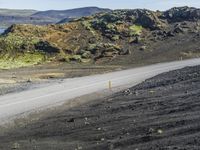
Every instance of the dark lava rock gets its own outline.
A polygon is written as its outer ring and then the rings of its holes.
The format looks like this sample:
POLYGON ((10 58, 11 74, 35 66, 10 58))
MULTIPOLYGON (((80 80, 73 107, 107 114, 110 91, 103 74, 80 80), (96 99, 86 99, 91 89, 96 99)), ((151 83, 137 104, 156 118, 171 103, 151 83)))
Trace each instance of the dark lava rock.
POLYGON ((129 43, 132 44, 132 43, 139 44, 141 40, 142 39, 138 36, 137 36, 133 38, 131 38, 129 39, 129 43))
POLYGON ((170 37, 176 36, 175 35, 172 31, 168 31, 170 32, 167 32, 167 36, 170 37))
POLYGON ((36 45, 35 43, 35 47, 38 51, 39 50, 49 53, 58 53, 61 51, 56 47, 52 46, 49 42, 45 41, 42 41, 38 42, 36 45))
POLYGON ((199 19, 200 19, 200 9, 198 9, 191 7, 175 7, 163 13, 164 16, 168 21, 173 22, 189 21, 195 21, 199 19))
POLYGON ((176 27, 174 30, 175 33, 183 33, 184 32, 183 28, 179 27, 176 27))
POLYGON ((103 57, 115 57, 116 55, 120 55, 124 54, 124 50, 119 46, 115 44, 107 43, 100 43, 96 44, 91 44, 85 49, 88 51, 94 56, 95 60, 97 60, 103 57))

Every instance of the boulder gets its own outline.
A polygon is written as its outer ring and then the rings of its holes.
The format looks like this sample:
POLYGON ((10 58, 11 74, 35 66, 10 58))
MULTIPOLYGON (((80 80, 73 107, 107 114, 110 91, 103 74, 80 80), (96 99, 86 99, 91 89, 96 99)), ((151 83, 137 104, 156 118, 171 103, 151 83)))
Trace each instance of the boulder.
POLYGON ((142 51, 146 50, 147 48, 147 46, 143 45, 145 46, 141 46, 140 49, 142 51))
POLYGON ((35 44, 35 49, 42 51, 46 53, 59 53, 60 51, 58 48, 50 44, 49 42, 45 41, 39 41, 39 42, 35 44))
POLYGON ((177 33, 183 33, 184 32, 183 28, 179 27, 181 26, 176 26, 178 27, 175 27, 174 32, 177 33))
POLYGON ((167 34, 168 37, 172 37, 176 35, 172 32, 172 31, 168 31, 167 34))
POLYGON ((103 57, 115 57, 117 55, 122 55, 120 54, 124 53, 122 47, 121 49, 118 45, 110 43, 99 43, 97 44, 90 44, 87 49, 87 51, 90 51, 91 53, 91 55, 93 55, 95 59, 95 60, 99 59, 103 57))
POLYGON ((133 10, 129 12, 127 12, 128 14, 134 16, 131 18, 135 18, 131 21, 133 21, 133 23, 138 24, 146 28, 148 28, 152 30, 161 29, 165 27, 165 23, 160 19, 156 12, 151 11, 143 9, 135 9, 137 10, 133 10))

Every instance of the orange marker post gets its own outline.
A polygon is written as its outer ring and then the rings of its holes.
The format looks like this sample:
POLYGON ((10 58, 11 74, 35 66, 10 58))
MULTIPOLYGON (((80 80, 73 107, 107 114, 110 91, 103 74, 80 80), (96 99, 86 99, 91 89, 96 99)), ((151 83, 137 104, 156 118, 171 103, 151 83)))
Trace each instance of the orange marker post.
POLYGON ((113 89, 112 88, 112 83, 113 82, 109 81, 109 90, 113 89))

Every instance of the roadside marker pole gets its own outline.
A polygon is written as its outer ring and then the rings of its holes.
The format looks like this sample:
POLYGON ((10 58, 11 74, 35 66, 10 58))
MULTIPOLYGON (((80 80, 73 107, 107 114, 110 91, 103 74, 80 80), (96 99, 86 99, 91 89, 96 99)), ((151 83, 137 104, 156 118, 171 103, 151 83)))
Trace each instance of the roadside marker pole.
POLYGON ((110 80, 109 82, 109 90, 113 89, 112 88, 112 84, 110 80))

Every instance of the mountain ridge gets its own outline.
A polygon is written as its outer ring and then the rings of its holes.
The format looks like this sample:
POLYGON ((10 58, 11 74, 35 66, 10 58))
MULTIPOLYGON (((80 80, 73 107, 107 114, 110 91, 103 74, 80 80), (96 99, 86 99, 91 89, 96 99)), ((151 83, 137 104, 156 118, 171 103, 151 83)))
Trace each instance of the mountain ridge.
POLYGON ((6 28, 12 25, 13 24, 33 24, 37 25, 54 24, 59 22, 64 19, 65 19, 65 23, 69 15, 66 14, 69 12, 74 15, 73 18, 76 18, 94 14, 95 13, 106 11, 109 11, 109 9, 105 9, 96 7, 82 7, 84 8, 80 8, 65 10, 50 10, 44 11, 30 10, 6 9, 0 9, 0 19, 1 19, 0 23, 0 27, 2 28, 6 28))
POLYGON ((30 9, 14 9, 0 8, 0 15, 11 16, 29 16, 39 11, 36 10, 30 9))
POLYGON ((71 9, 65 10, 52 10, 42 11, 36 12, 36 13, 31 15, 31 16, 44 17, 49 16, 47 17, 56 18, 63 19, 69 17, 82 17, 91 15, 95 13, 104 12, 110 11, 110 9, 104 8, 94 7, 95 6, 91 7, 84 7, 71 9))

